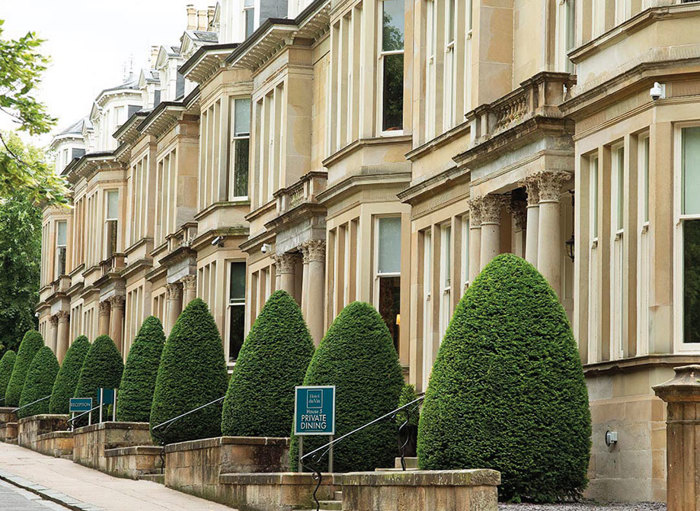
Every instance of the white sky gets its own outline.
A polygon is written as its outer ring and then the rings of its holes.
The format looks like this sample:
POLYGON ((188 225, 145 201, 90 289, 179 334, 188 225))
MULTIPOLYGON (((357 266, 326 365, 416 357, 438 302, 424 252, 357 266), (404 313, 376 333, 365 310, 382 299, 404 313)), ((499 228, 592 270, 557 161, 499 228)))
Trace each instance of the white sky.
MULTIPOLYGON (((42 53, 51 57, 51 62, 45 74, 38 96, 46 104, 51 115, 58 118, 57 130, 61 130, 89 113, 92 101, 101 90, 123 82, 125 68, 133 55, 135 74, 147 63, 151 45, 177 44, 186 26, 186 5, 192 3, 199 9, 216 4, 215 0, 106 0, 0 0, 0 18, 5 20, 1 38, 16 38, 31 30, 46 41, 42 47, 42 53)), ((7 129, 13 126, 0 117, 0 129, 7 129)), ((51 137, 42 137, 34 143, 47 144, 51 137)))

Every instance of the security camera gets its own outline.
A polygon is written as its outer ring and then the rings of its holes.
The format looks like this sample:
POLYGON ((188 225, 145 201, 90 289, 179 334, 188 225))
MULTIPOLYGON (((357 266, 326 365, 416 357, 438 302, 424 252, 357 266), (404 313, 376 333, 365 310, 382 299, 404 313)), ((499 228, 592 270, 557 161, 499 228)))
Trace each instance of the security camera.
POLYGON ((267 252, 271 250, 271 246, 268 244, 263 244, 261 248, 261 252, 264 254, 269 253, 267 252))
POLYGON ((653 86, 649 91, 651 98, 655 101, 659 99, 665 99, 665 85, 658 82, 655 82, 653 86))
POLYGON ((219 246, 223 245, 223 240, 224 240, 223 236, 217 236, 212 240, 211 245, 214 246, 219 246))

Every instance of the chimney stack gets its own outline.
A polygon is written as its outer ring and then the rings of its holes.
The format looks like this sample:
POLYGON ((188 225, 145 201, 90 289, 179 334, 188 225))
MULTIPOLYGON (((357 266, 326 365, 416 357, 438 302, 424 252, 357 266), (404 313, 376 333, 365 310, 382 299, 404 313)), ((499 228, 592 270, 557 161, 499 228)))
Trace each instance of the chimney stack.
POLYGON ((186 6, 187 14, 187 30, 197 30, 197 11, 194 6, 194 4, 189 4, 186 6))
POLYGON ((211 27, 214 21, 216 7, 214 6, 209 6, 208 9, 208 17, 207 15, 208 20, 207 27, 207 31, 211 27))
POLYGON ((206 31, 208 27, 208 12, 206 9, 202 9, 197 11, 198 21, 196 30, 199 30, 206 31))

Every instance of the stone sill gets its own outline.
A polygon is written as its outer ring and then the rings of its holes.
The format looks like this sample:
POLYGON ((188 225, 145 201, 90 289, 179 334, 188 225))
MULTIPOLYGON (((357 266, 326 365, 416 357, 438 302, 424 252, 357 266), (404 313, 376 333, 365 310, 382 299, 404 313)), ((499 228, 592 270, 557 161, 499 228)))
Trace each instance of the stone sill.
POLYGON ((170 444, 165 447, 165 453, 171 453, 176 452, 219 447, 223 445, 277 445, 287 447, 290 443, 290 438, 286 437, 251 437, 229 436, 217 437, 188 441, 170 444))
POLYGON ((151 424, 143 422, 104 422, 102 423, 89 425, 75 429, 75 434, 80 434, 87 433, 104 429, 118 429, 122 430, 126 429, 141 430, 149 430, 151 424))
POLYGON ((437 471, 423 470, 400 472, 359 472, 343 474, 335 474, 333 478, 334 484, 345 486, 498 486, 501 481, 501 476, 498 471, 487 469, 470 469, 466 470, 441 470, 437 471))

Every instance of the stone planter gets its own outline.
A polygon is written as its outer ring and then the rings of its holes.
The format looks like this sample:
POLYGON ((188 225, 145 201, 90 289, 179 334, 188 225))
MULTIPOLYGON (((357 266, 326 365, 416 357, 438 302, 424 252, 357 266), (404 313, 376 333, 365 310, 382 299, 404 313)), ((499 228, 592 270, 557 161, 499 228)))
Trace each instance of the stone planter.
POLYGON ((106 472, 114 476, 136 479, 145 474, 152 474, 158 472, 162 467, 162 458, 163 448, 159 446, 134 446, 130 447, 123 447, 105 450, 106 464, 106 472))
POLYGON ((80 464, 103 471, 107 472, 107 462, 104 450, 122 447, 152 445, 148 423, 124 422, 106 422, 78 428, 74 431, 73 461, 80 464))
MULTIPOLYGON (((243 474, 222 474, 219 479, 223 490, 223 503, 237 509, 244 509, 250 511, 289 511, 297 509, 315 509, 312 495, 317 483, 311 473, 274 473, 256 474, 247 473, 243 474)), ((317 493, 318 500, 332 500, 334 491, 333 480, 331 476, 325 475, 317 493)))
POLYGON ((39 436, 48 433, 55 431, 64 431, 68 429, 68 415, 48 414, 41 414, 23 418, 18 420, 18 445, 37 451, 37 441, 39 436))
POLYGON ((342 486, 342 510, 380 511, 402 509, 453 511, 498 511, 497 487, 500 483, 500 473, 494 470, 474 469, 472 470, 385 472, 363 472, 334 475, 335 487, 342 486))
POLYGON ((289 438, 221 437, 211 438, 178 443, 166 446, 165 479, 166 486, 211 500, 225 502, 225 497, 219 478, 220 474, 238 473, 279 472, 288 467, 289 438))
POLYGON ((0 441, 11 443, 17 443, 17 429, 18 425, 17 422, 8 422, 4 423, 0 423, 0 441))
POLYGON ((35 444, 36 446, 35 450, 43 454, 58 457, 68 458, 72 459, 73 449, 73 431, 54 431, 49 433, 41 434, 38 437, 35 444))
POLYGON ((11 422, 17 422, 17 419, 15 411, 17 409, 14 407, 0 407, 0 424, 11 422))

